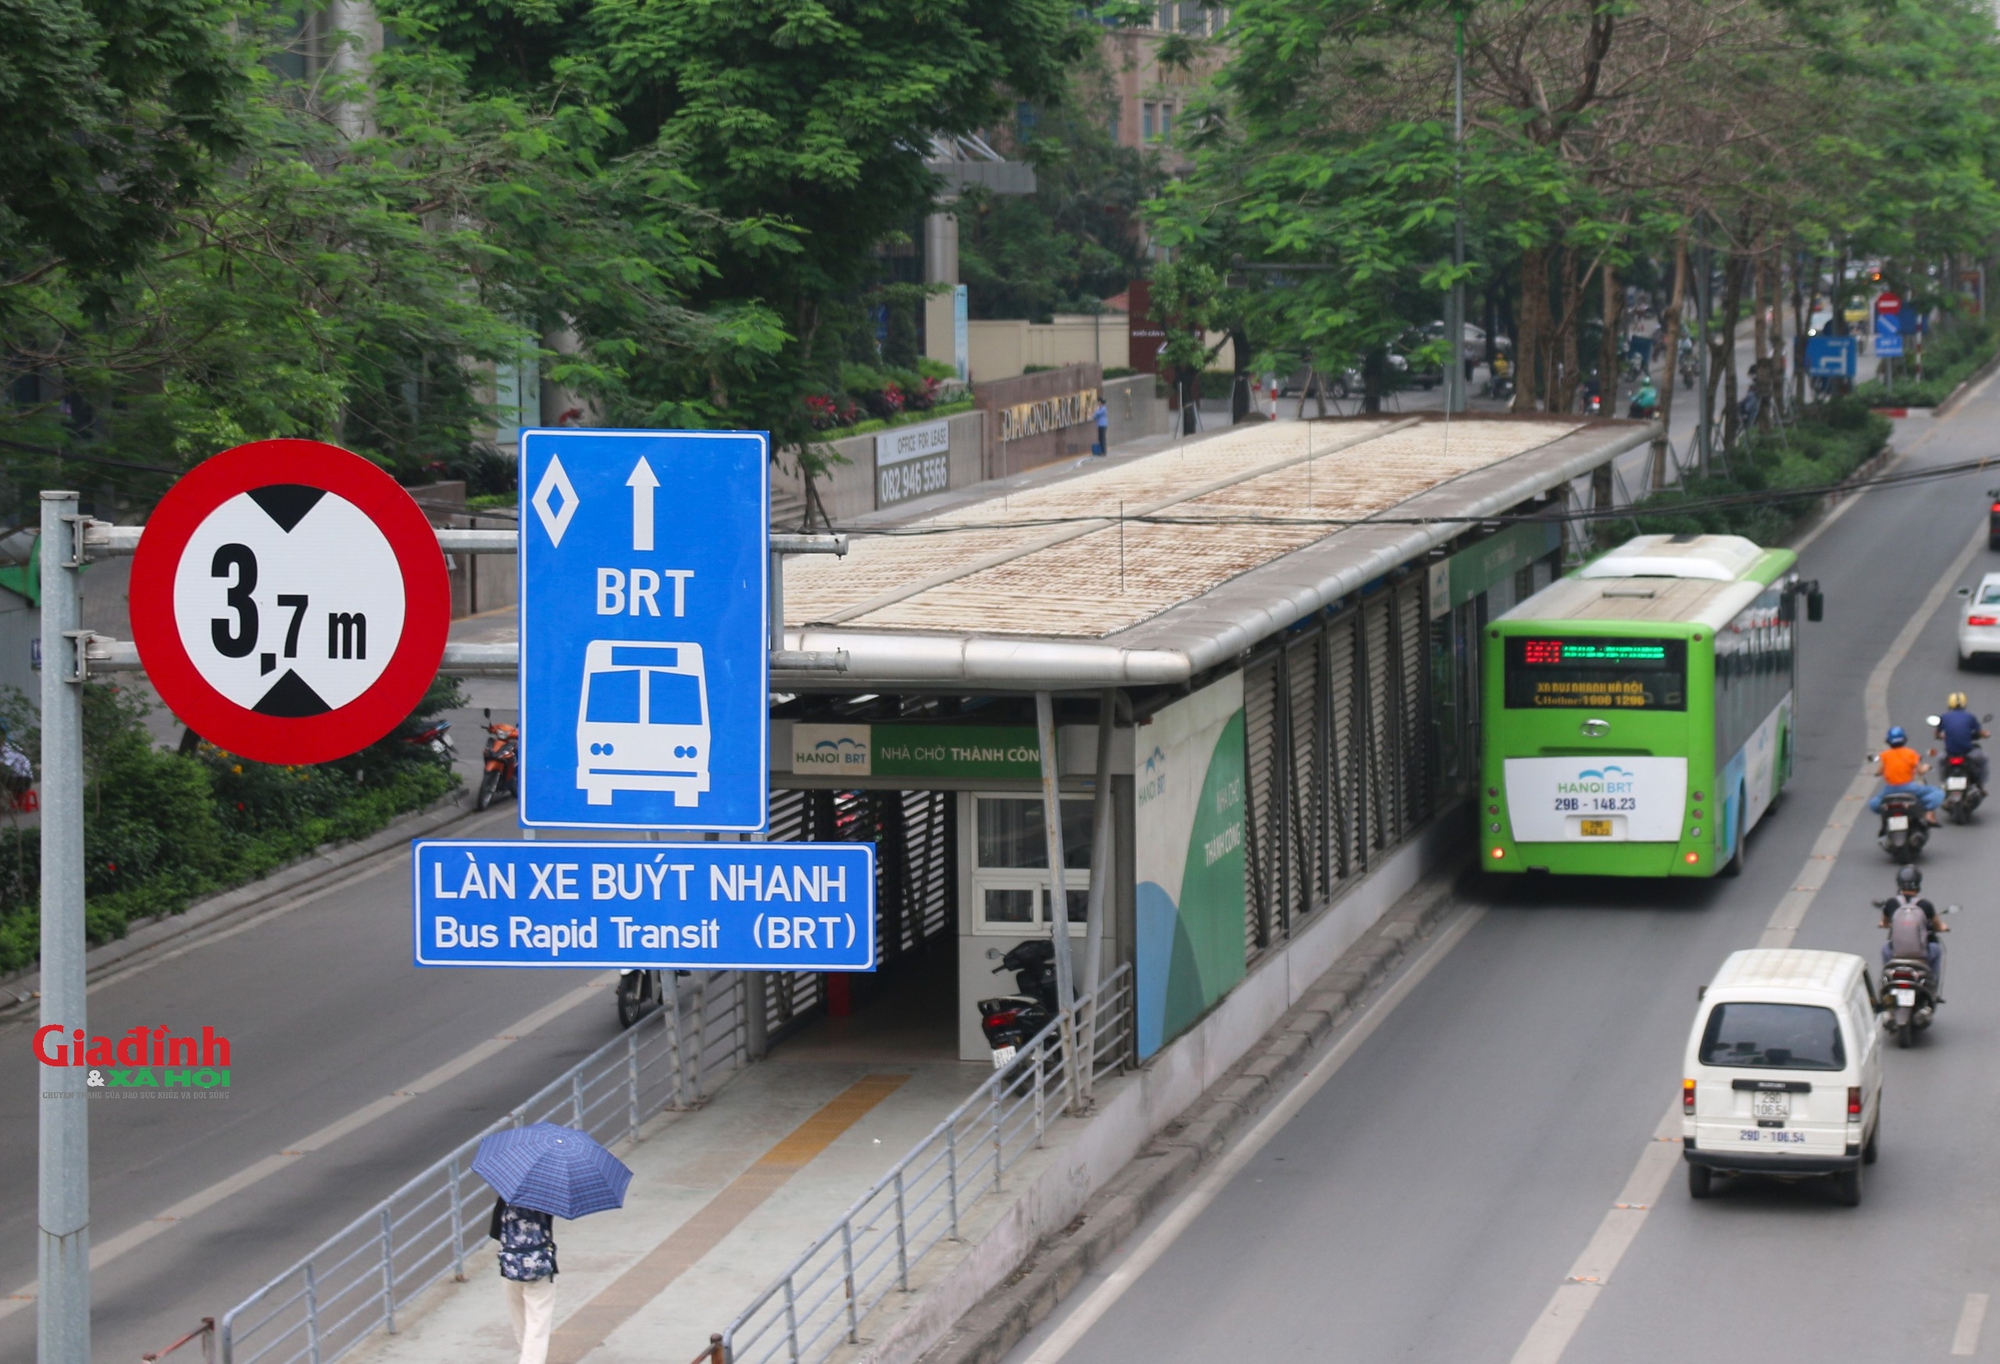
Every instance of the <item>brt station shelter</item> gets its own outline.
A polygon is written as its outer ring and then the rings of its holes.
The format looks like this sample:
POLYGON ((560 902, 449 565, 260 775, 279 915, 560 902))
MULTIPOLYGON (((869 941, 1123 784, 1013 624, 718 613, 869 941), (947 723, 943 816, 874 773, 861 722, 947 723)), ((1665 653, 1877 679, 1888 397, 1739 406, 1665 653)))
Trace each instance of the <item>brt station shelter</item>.
MULTIPOLYGON (((1052 931, 1035 692, 1053 694, 1063 818, 1063 874, 1077 994, 1092 990, 1084 967, 1091 905, 1102 904, 1100 976, 1132 966, 1139 1060, 1175 1038, 1309 921, 1315 922, 1400 847, 1429 832, 1441 862, 1471 846, 1451 814, 1479 777, 1478 641, 1484 623, 1551 582, 1588 542, 1562 512, 1611 502, 1614 458, 1651 440, 1653 427, 1630 421, 1507 416, 1338 419, 1249 425, 1137 457, 1063 465, 850 522, 848 555, 791 558, 783 577, 784 648, 846 654, 845 672, 773 672, 771 838, 878 842, 880 970, 873 976, 767 976, 764 1012, 773 1037, 811 1016, 856 1014, 854 1042, 878 1029, 930 1054, 986 1059, 975 1001, 1016 989, 995 967, 1011 946, 1052 931), (1108 847, 1092 846, 1098 794, 1110 800, 1108 847), (1113 738, 1102 768, 1096 728, 1108 714, 1113 738)), ((1340 932, 1343 947, 1370 926, 1359 921, 1340 932)))

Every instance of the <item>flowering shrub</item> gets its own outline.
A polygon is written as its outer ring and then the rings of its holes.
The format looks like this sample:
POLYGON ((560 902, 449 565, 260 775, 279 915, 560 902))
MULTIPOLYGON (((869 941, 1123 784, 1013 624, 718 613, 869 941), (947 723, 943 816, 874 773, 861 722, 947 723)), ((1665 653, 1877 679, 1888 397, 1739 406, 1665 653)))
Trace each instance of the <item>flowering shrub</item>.
POLYGON ((807 396, 804 401, 808 414, 808 420, 815 430, 828 430, 852 424, 857 420, 858 414, 854 404, 843 398, 839 399, 816 394, 807 396))

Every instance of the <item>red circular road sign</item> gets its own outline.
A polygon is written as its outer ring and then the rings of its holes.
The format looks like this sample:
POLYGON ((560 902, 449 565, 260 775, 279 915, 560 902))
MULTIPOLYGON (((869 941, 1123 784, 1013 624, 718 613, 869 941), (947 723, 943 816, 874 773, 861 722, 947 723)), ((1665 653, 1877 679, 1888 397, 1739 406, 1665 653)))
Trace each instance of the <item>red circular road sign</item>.
POLYGON ((416 707, 438 670, 450 623, 449 583, 434 530, 406 491, 374 464, 338 447, 310 440, 272 439, 235 447, 199 464, 172 487, 148 519, 135 556, 130 591, 132 629, 142 664, 166 706, 197 733, 230 752, 266 763, 316 763, 351 754, 386 735, 416 707))
POLYGON ((1876 311, 1881 314, 1896 314, 1900 313, 1901 301, 1900 296, 1891 291, 1885 291, 1876 298, 1876 311))

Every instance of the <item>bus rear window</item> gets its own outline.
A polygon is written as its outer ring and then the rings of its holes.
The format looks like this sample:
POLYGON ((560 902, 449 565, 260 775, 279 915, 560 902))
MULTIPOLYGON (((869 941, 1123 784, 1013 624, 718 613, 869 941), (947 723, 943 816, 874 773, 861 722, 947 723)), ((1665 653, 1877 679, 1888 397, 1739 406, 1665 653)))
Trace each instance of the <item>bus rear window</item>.
POLYGON ((1505 638, 1505 704, 1508 709, 1586 708, 1598 709, 1686 711, 1686 643, 1683 639, 1578 636, 1544 637, 1514 635, 1505 638))

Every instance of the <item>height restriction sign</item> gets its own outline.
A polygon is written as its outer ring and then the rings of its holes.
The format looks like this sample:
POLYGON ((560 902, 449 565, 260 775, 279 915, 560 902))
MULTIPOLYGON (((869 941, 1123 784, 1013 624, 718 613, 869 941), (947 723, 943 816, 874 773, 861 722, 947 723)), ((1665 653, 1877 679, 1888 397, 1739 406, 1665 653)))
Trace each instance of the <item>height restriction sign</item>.
POLYGON ((435 532, 408 493, 383 471, 355 454, 314 440, 274 439, 239 446, 203 462, 174 485, 149 518, 135 554, 130 594, 133 633, 143 667, 167 707, 198 734, 230 752, 266 763, 315 763, 351 754, 386 735, 415 708, 437 673, 449 627, 449 583, 435 532))

